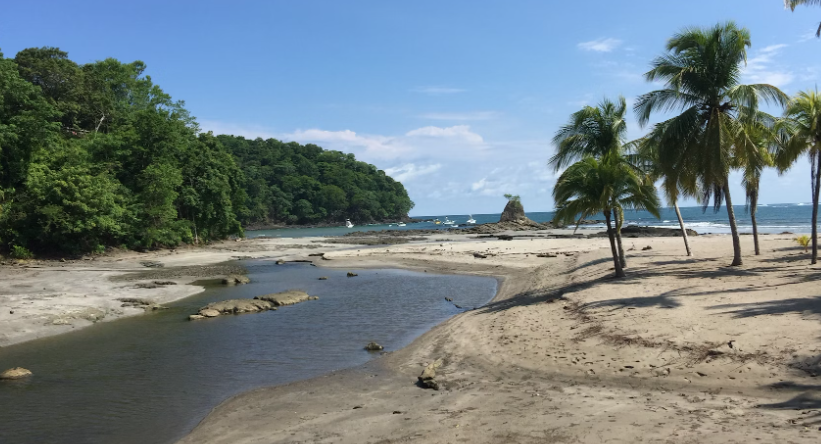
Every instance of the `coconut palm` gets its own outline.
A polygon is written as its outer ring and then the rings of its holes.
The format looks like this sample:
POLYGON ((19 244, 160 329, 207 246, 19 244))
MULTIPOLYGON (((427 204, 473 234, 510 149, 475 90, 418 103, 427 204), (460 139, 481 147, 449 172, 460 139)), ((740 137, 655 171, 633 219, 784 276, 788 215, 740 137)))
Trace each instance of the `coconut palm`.
POLYGON ((741 116, 740 124, 735 126, 735 144, 733 152, 733 166, 742 170, 742 184, 746 190, 747 206, 751 217, 755 255, 760 255, 760 248, 756 216, 761 177, 764 168, 774 166, 774 158, 770 151, 778 152, 779 146, 777 137, 779 121, 772 116, 762 112, 756 112, 751 116, 741 116))
MULTIPOLYGON (((790 8, 793 12, 796 6, 803 5, 821 5, 821 0, 784 0, 785 7, 790 8)), ((821 37, 821 24, 819 26, 816 33, 816 37, 821 37)))
POLYGON ((746 50, 751 44, 748 30, 737 27, 732 21, 707 29, 687 28, 667 41, 667 53, 655 59, 645 77, 649 81, 663 81, 666 87, 640 96, 634 108, 641 126, 645 126, 654 113, 680 109, 681 114, 655 126, 651 132, 663 142, 659 144, 659 160, 665 171, 675 171, 687 181, 697 180, 702 191, 705 207, 713 197, 715 211, 719 210, 723 199, 726 204, 734 251, 733 266, 742 265, 740 242, 728 181, 734 146, 733 132, 739 121, 739 114, 756 110, 761 99, 783 104, 789 99, 776 87, 766 84, 743 85, 739 83, 742 66, 746 61, 746 50))
POLYGON ((665 166, 659 161, 659 141, 657 137, 661 132, 657 132, 626 144, 627 149, 631 153, 628 157, 632 163, 644 171, 653 182, 662 181, 661 187, 668 203, 672 204, 677 217, 685 246, 687 256, 693 256, 686 228, 678 203, 679 198, 682 194, 699 199, 700 195, 696 181, 692 178, 681 175, 675 170, 666 170, 661 167, 665 166))
POLYGON ((786 119, 782 128, 782 134, 786 134, 782 149, 777 155, 776 162, 781 172, 785 171, 803 154, 808 154, 811 166, 812 222, 811 233, 812 247, 812 264, 817 264, 818 252, 817 227, 818 221, 819 189, 821 189, 821 95, 818 90, 799 92, 787 105, 785 112, 786 119))
POLYGON ((616 243, 615 232, 612 222, 615 216, 626 208, 635 209, 644 209, 658 217, 659 200, 653 183, 637 173, 634 167, 621 158, 606 160, 601 160, 588 156, 568 167, 560 176, 554 188, 553 193, 557 208, 554 217, 554 223, 571 223, 578 217, 585 218, 600 212, 605 216, 607 231, 614 263, 616 278, 625 276, 616 243))
MULTIPOLYGON (((553 139, 553 143, 557 148, 557 152, 549 161, 556 171, 586 157, 592 157, 604 162, 619 161, 623 157, 627 128, 625 117, 627 107, 625 98, 620 96, 616 103, 605 98, 596 107, 586 106, 572 115, 568 123, 557 131, 553 139)), ((615 221, 615 233, 616 243, 622 267, 627 267, 621 237, 621 230, 624 220, 623 212, 619 211, 614 215, 615 221)))

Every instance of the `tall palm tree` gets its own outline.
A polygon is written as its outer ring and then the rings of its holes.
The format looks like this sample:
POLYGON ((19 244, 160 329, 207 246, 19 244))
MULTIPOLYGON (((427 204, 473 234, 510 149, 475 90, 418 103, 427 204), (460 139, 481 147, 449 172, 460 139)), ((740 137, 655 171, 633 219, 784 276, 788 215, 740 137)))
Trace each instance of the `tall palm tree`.
POLYGON ((600 212, 605 216, 609 241, 613 258, 616 277, 625 277, 616 243, 615 232, 612 221, 617 212, 623 212, 624 208, 643 209, 658 217, 659 200, 653 183, 636 172, 635 168, 621 158, 609 161, 601 160, 588 156, 568 167, 560 176, 554 188, 553 193, 557 208, 554 218, 555 223, 571 223, 578 217, 585 218, 600 212))
POLYGON ((780 171, 785 171, 803 154, 808 154, 811 166, 812 218, 812 256, 811 263, 816 265, 818 256, 818 242, 817 235, 819 192, 821 188, 821 94, 817 90, 800 92, 788 103, 785 113, 787 119, 785 123, 786 129, 782 131, 788 134, 782 150, 777 156, 776 161, 780 171))
MULTIPOLYGON (((821 5, 821 0, 784 0, 785 7, 790 8, 793 12, 796 6, 803 5, 821 5)), ((816 33, 816 37, 821 37, 821 24, 819 26, 816 33)))
POLYGON ((681 175, 675 169, 665 170, 659 159, 659 145, 660 141, 652 136, 661 132, 656 133, 628 143, 626 147, 630 153, 629 158, 633 164, 637 165, 650 177, 653 182, 662 181, 661 187, 668 203, 672 204, 680 226, 687 256, 693 256, 686 228, 678 203, 681 194, 697 198, 701 197, 696 181, 690 176, 681 175))
MULTIPOLYGON (((558 171, 572 163, 586 157, 592 157, 603 162, 620 162, 624 154, 624 144, 626 139, 627 127, 625 116, 627 110, 626 99, 620 96, 616 103, 605 98, 596 107, 586 106, 572 115, 568 123, 559 129, 553 138, 553 142, 557 149, 556 153, 548 162, 558 171)), ((622 267, 627 267, 621 237, 621 230, 624 220, 623 212, 619 211, 614 215, 616 243, 622 267)))
POLYGON ((718 211, 724 199, 726 204, 734 251, 733 266, 742 265, 740 242, 728 181, 734 145, 733 129, 738 123, 739 113, 757 109, 760 99, 783 104, 788 100, 786 95, 774 86, 766 84, 743 85, 739 83, 742 66, 746 61, 746 49, 751 45, 749 30, 737 27, 732 21, 706 29, 688 28, 673 36, 667 43, 667 53, 655 59, 645 77, 649 81, 663 81, 667 87, 641 96, 634 106, 640 125, 645 126, 653 113, 680 109, 681 114, 655 126, 651 133, 662 141, 659 146, 659 160, 666 170, 674 170, 689 180, 697 178, 703 191, 705 207, 713 197, 714 209, 718 211))
POLYGON ((742 184, 746 190, 747 206, 751 217, 755 255, 760 255, 760 247, 756 217, 761 178, 764 168, 774 166, 774 158, 771 151, 778 152, 779 148, 777 133, 778 120, 764 112, 757 112, 751 116, 741 116, 740 124, 735 126, 735 148, 733 152, 733 166, 742 170, 742 184))

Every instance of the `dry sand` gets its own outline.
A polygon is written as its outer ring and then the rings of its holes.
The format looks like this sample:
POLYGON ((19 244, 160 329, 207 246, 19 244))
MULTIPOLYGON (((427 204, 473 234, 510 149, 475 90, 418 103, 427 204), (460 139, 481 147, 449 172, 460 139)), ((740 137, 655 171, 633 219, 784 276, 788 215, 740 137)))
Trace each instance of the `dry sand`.
MULTIPOLYGON (((371 248, 324 244, 321 250, 307 250, 310 240, 259 240, 151 257, 170 266, 214 265, 235 256, 306 258, 309 252, 322 251, 332 260, 316 264, 350 269, 392 266, 433 272, 473 274, 500 277, 503 283, 494 301, 484 307, 465 312, 431 330, 404 349, 391 352, 365 366, 283 386, 260 389, 234 397, 218 406, 182 443, 600 443, 633 443, 820 442, 821 430, 821 385, 815 375, 821 372, 821 303, 817 281, 819 270, 787 235, 762 236, 762 256, 752 256, 752 239, 744 235, 745 266, 729 268, 730 236, 701 236, 691 239, 696 258, 686 258, 680 238, 625 239, 628 257, 627 279, 614 280, 607 239, 517 239, 507 241, 438 234, 424 242, 371 248), (421 389, 414 384, 423 367, 440 358, 445 363, 437 370, 441 391, 421 389), (475 258, 473 252, 491 253, 486 259, 475 258), (558 253, 557 257, 536 257, 541 253, 558 253)), ((15 270, 25 278, 2 277, 0 303, 5 311, 10 284, 31 285, 11 297, 37 304, 40 285, 57 294, 57 283, 64 282, 63 293, 98 291, 100 301, 110 301, 133 290, 105 277, 141 269, 137 262, 148 255, 102 259, 101 271, 79 270, 96 264, 71 264, 71 273, 51 268, 15 270)), ((9 336, 6 313, 0 313, 0 338, 9 336)), ((138 290, 159 298, 169 287, 138 290)), ((48 303, 39 314, 44 316, 54 304, 48 303)))

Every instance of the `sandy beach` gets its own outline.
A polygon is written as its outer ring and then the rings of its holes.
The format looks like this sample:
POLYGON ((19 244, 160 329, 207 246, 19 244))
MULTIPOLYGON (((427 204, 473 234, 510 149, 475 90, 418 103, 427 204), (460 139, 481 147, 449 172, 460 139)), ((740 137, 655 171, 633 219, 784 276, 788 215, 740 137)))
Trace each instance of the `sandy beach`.
POLYGON ((441 273, 471 274, 498 277, 502 283, 495 299, 488 305, 464 312, 428 332, 403 349, 394 350, 364 366, 289 385, 260 389, 234 397, 217 406, 181 443, 382 443, 405 442, 446 443, 751 442, 816 442, 821 436, 821 398, 816 375, 821 372, 821 310, 816 281, 820 274, 789 235, 762 236, 762 256, 752 256, 752 239, 744 235, 745 265, 730 268, 731 238, 719 235, 690 238, 696 257, 686 258, 680 237, 624 239, 628 262, 627 279, 612 279, 612 262, 606 238, 549 239, 546 232, 528 232, 509 241, 465 235, 441 234, 408 244, 361 247, 304 239, 265 239, 219 244, 208 248, 115 256, 71 263, 46 263, 5 266, 1 278, 0 346, 90 325, 87 313, 105 312, 104 321, 146 311, 120 307, 119 298, 141 296, 163 303, 200 291, 193 281, 231 271, 224 262, 240 257, 314 260, 318 266, 345 268, 394 267, 441 273), (439 359, 444 363, 437 371, 438 391, 418 387, 415 380, 425 366, 439 359), (178 283, 152 288, 133 287, 162 279, 178 283), (140 261, 160 261, 164 268, 145 268, 140 261), (327 262, 307 255, 318 251, 326 253, 327 262))

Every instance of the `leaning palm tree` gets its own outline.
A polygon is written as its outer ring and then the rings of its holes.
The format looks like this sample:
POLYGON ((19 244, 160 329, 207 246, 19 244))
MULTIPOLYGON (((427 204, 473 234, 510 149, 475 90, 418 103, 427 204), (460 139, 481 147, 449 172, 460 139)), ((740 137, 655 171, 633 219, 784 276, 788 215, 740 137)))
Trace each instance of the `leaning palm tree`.
POLYGON ((811 263, 816 265, 818 257, 817 227, 818 221, 819 191, 821 187, 821 94, 818 90, 799 92, 788 104, 785 112, 786 120, 781 130, 787 134, 782 149, 776 157, 776 162, 781 172, 785 171, 803 154, 808 154, 811 166, 812 220, 811 232, 812 248, 812 256, 811 263))
MULTIPOLYGON (((624 144, 626 139, 627 127, 625 117, 627 107, 625 97, 619 97, 617 103, 604 98, 596 107, 586 106, 572 115, 568 123, 559 129, 553 138, 553 142, 557 149, 556 153, 549 162, 557 171, 585 157, 592 157, 603 162, 620 162, 624 154, 624 144)), ((621 238, 621 230, 624 220, 623 212, 618 211, 614 216, 615 220, 615 236, 622 268, 627 266, 621 238)))
POLYGON ((762 173, 765 168, 774 166, 774 159, 771 151, 778 152, 779 148, 777 133, 778 119, 763 112, 757 112, 750 116, 741 116, 739 125, 735 125, 735 143, 733 153, 733 166, 742 171, 742 184, 746 190, 747 206, 751 218, 755 255, 760 255, 760 248, 756 215, 762 173))
MULTIPOLYGON (((668 203, 672 204, 678 220, 687 256, 693 256, 686 228, 678 203, 679 198, 682 194, 690 197, 699 198, 701 194, 698 189, 696 181, 691 177, 679 174, 676 170, 665 170, 659 159, 659 140, 651 135, 629 142, 626 146, 630 154, 627 158, 646 173, 653 182, 662 181, 661 187, 668 203)), ((656 132, 656 136, 661 132, 656 132)))
MULTIPOLYGON (((803 5, 821 5, 821 0, 784 0, 785 8, 790 8, 791 11, 794 11, 796 6, 803 5)), ((821 37, 821 26, 820 24, 816 32, 816 37, 821 37)))
POLYGON ((715 211, 719 210, 723 199, 726 204, 734 251, 733 266, 742 265, 740 241, 728 181, 734 145, 732 134, 740 113, 757 109, 760 99, 784 104, 788 97, 776 87, 765 84, 743 85, 739 83, 742 67, 746 60, 746 49, 751 45, 749 31, 729 22, 708 29, 688 28, 671 38, 667 44, 668 53, 657 58, 652 63, 652 69, 645 74, 647 81, 664 81, 666 88, 641 95, 634 106, 640 125, 645 126, 654 113, 680 109, 681 114, 655 126, 650 133, 659 138, 659 161, 666 171, 676 171, 689 181, 697 179, 702 190, 705 207, 713 197, 715 211))
POLYGON ((614 265, 616 277, 625 277, 624 271, 616 243, 615 232, 612 222, 615 215, 627 208, 634 209, 643 209, 658 217, 659 202, 654 185, 646 177, 636 173, 636 169, 621 158, 613 160, 598 160, 589 156, 568 167, 560 176, 553 190, 553 194, 557 209, 554 216, 554 223, 571 223, 578 217, 585 218, 601 212, 605 217, 614 265))

